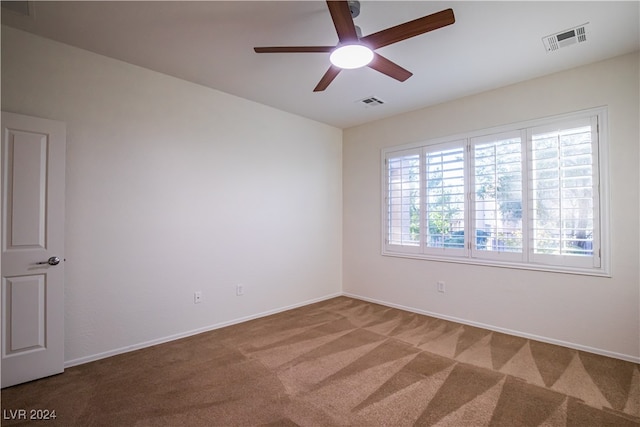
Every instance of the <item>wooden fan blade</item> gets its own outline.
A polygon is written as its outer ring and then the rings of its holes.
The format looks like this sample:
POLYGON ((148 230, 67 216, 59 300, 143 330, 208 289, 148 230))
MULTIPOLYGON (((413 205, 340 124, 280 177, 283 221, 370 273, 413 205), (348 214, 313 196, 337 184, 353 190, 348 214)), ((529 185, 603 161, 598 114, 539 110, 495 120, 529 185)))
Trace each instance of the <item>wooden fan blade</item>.
POLYGON ((380 55, 374 52, 374 59, 367 65, 371 68, 397 80, 402 82, 406 80, 413 75, 411 72, 403 68, 395 63, 380 55))
POLYGON ((362 43, 367 45, 372 49, 376 49, 385 46, 449 25, 455 23, 455 18, 452 9, 447 9, 442 11, 414 20, 371 34, 360 39, 362 43))
POLYGON ((324 91, 328 86, 335 78, 341 70, 340 68, 332 65, 323 76, 320 81, 314 89, 314 92, 324 91))
POLYGON ((254 47, 254 51, 257 53, 328 53, 334 50, 336 46, 283 46, 281 47, 254 47))
POLYGON ((333 1, 327 0, 327 4, 339 39, 341 43, 357 42, 358 38, 355 27, 347 1, 333 1))

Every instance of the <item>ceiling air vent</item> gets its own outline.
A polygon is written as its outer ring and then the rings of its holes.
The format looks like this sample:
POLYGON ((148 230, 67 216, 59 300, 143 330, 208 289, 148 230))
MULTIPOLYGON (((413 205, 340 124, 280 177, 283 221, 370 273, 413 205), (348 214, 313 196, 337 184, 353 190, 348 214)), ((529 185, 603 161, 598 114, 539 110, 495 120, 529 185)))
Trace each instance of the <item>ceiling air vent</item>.
POLYGON ((372 96, 356 101, 363 104, 367 107, 372 107, 384 104, 384 101, 374 96, 372 96))
POLYGON ((547 52, 554 51, 578 43, 586 42, 586 28, 588 23, 551 35, 547 36, 542 39, 547 52))

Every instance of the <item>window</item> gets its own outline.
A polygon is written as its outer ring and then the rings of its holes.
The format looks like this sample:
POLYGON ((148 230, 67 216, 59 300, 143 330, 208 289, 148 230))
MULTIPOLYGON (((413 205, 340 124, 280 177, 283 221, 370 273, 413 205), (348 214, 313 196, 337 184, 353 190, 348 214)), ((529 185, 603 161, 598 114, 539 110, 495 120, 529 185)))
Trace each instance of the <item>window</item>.
POLYGON ((420 151, 399 153, 388 159, 388 187, 387 204, 388 234, 387 239, 390 244, 402 246, 407 248, 420 246, 419 226, 420 208, 420 151))
POLYGON ((383 201, 384 205, 383 254, 459 262, 599 275, 608 275, 608 265, 603 240, 607 217, 602 195, 606 184, 602 161, 605 152, 604 129, 607 109, 601 108, 567 115, 521 123, 415 145, 383 150, 384 163, 383 201))
POLYGON ((524 234, 523 229, 523 139, 520 131, 499 134, 471 138, 473 195, 473 213, 475 233, 476 238, 472 241, 472 256, 479 258, 523 261, 524 234))
POLYGON ((425 149, 424 161, 425 165, 426 217, 425 244, 429 253, 439 253, 457 255, 464 249, 465 192, 464 167, 464 147, 461 142, 455 142, 446 148, 440 147, 434 150, 425 149))

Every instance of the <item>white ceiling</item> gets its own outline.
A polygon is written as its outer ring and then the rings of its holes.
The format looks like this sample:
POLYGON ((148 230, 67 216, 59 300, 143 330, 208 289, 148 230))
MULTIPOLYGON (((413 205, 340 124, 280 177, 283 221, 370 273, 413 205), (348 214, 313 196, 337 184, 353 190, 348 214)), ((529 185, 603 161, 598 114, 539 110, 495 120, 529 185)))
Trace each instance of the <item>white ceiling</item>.
POLYGON ((371 69, 343 70, 325 92, 313 93, 313 89, 329 66, 328 53, 256 54, 253 46, 308 45, 336 45, 337 37, 325 1, 235 1, 49 2, 30 2, 31 16, 26 16, 3 10, 2 23, 91 51, 252 100, 338 127, 344 128, 627 53, 640 50, 640 10, 638 1, 535 2, 433 1, 361 1, 361 14, 354 20, 365 35, 451 7, 456 17, 455 24, 382 48, 377 51, 415 74, 403 84, 371 69), (552 52, 546 52, 541 38, 588 22, 587 41, 552 52), (371 96, 379 97, 386 104, 368 108, 356 101, 371 96))

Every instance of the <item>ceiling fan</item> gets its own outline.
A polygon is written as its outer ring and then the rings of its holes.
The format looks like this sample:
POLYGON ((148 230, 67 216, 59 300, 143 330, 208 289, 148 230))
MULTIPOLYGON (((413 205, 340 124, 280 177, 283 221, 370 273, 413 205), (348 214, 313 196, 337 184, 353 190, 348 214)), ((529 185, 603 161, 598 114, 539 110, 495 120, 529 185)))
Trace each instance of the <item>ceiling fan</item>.
POLYGON ((373 69, 402 82, 411 77, 412 73, 374 51, 374 50, 455 23, 455 18, 452 9, 448 9, 364 36, 360 38, 353 19, 359 12, 359 6, 358 2, 327 0, 327 5, 337 33, 339 41, 336 46, 292 46, 270 47, 255 47, 254 52, 259 53, 331 53, 331 65, 315 88, 314 92, 324 91, 343 68, 358 68, 365 65, 373 69), (352 59, 358 54, 364 54, 364 59, 358 64, 339 64, 340 56, 352 59))

